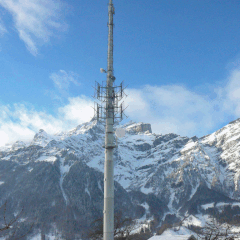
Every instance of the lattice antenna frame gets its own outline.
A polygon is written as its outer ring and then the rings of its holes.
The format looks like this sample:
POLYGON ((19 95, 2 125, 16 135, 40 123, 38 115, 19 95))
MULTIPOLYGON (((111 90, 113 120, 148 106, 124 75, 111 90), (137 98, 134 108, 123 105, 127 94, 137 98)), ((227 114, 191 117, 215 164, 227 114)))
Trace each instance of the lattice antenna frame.
POLYGON ((96 80, 94 90, 94 95, 93 97, 99 102, 94 102, 94 118, 103 123, 104 123, 104 119, 105 121, 108 116, 107 115, 107 110, 106 103, 108 98, 109 98, 113 99, 113 108, 112 110, 114 114, 114 123, 118 123, 122 121, 124 117, 128 118, 127 117, 124 113, 124 112, 127 107, 125 108, 124 106, 124 102, 120 102, 124 99, 123 98, 127 97, 127 96, 125 92, 126 87, 124 87, 124 82, 123 82, 118 86, 113 85, 111 94, 107 94, 108 89, 106 85, 103 84, 105 83, 99 84, 96 80))

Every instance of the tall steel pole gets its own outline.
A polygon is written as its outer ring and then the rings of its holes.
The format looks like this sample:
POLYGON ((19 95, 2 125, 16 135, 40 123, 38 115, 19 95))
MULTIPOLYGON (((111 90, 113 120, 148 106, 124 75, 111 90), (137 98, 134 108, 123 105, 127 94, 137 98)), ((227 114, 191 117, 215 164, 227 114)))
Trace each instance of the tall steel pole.
POLYGON ((104 226, 103 233, 104 231, 103 240, 114 240, 114 172, 113 151, 115 146, 114 143, 114 131, 113 127, 114 123, 114 103, 115 97, 113 85, 115 78, 113 75, 113 23, 114 7, 112 1, 113 0, 109 0, 109 5, 108 9, 109 19, 108 27, 109 31, 108 36, 108 67, 107 71, 106 102, 106 117, 105 140, 105 157, 104 180, 104 226))
POLYGON ((107 71, 101 68, 100 69, 101 72, 107 73, 107 85, 101 85, 96 82, 95 87, 95 91, 94 98, 98 99, 102 103, 94 103, 95 114, 95 118, 99 121, 101 119, 106 119, 105 136, 105 146, 104 144, 105 152, 104 181, 104 207, 103 236, 103 240, 114 240, 114 171, 113 152, 115 147, 114 140, 114 121, 118 119, 122 120, 124 113, 124 105, 121 101, 126 95, 124 92, 123 82, 118 86, 114 85, 115 78, 113 74, 113 17, 115 10, 112 1, 114 0, 109 0, 108 15, 109 15, 108 30, 109 28, 108 37, 108 66, 107 71))

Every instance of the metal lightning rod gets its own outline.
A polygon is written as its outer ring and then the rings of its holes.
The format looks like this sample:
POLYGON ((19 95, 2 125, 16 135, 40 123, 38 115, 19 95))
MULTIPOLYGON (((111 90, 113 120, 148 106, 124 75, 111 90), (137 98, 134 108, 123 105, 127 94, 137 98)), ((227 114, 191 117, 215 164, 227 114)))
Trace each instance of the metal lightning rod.
POLYGON ((104 179, 104 211, 103 236, 103 240, 114 240, 114 173, 113 152, 115 147, 114 140, 114 106, 115 96, 114 92, 113 83, 115 81, 115 77, 113 75, 113 23, 114 7, 112 1, 113 0, 109 0, 109 4, 108 11, 109 18, 108 29, 109 29, 108 36, 108 62, 107 75, 106 98, 106 117, 105 140, 105 156, 104 179))

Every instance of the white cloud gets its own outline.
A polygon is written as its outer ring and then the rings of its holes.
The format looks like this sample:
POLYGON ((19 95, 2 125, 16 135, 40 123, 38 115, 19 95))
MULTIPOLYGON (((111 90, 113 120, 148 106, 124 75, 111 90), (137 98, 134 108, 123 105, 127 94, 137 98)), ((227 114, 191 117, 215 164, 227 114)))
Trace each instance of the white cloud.
POLYGON ((215 100, 208 99, 206 96, 199 95, 189 90, 182 86, 175 85, 169 86, 151 86, 147 85, 141 89, 136 90, 128 89, 128 95, 131 96, 130 101, 127 97, 126 101, 129 106, 127 109, 127 114, 132 120, 152 123, 153 132, 165 134, 172 132, 182 135, 187 135, 191 136, 195 134, 203 135, 213 127, 215 115, 218 114, 214 106, 218 104, 215 100), (134 110, 139 108, 139 111, 134 110))
MULTIPOLYGON (((153 132, 165 134, 168 133, 176 133, 185 136, 191 137, 195 135, 200 137, 210 133, 219 126, 239 117, 240 117, 240 70, 235 68, 231 73, 225 86, 212 89, 217 95, 211 98, 206 95, 201 95, 183 86, 176 85, 166 86, 153 86, 147 85, 140 89, 128 89, 127 94, 129 95, 125 102, 129 105, 126 112, 131 120, 144 122, 152 124, 153 132)), ((22 104, 16 104, 12 107, 8 106, 0 106, 0 145, 19 140, 30 140, 39 129, 43 129, 47 132, 51 134, 61 131, 69 130, 84 122, 88 121, 92 118, 94 113, 92 108, 93 102, 91 98, 82 95, 75 98, 68 98, 68 103, 58 109, 58 114, 53 116, 45 112, 39 112, 22 104)))
POLYGON ((150 101, 146 101, 143 90, 131 89, 127 89, 126 94, 127 92, 128 97, 124 101, 128 107, 126 111, 129 115, 131 119, 135 116, 138 116, 139 119, 145 118, 150 114, 152 114, 148 111, 150 111, 150 101))
POLYGON ((80 86, 80 84, 78 81, 78 76, 76 73, 72 72, 67 72, 63 70, 61 70, 57 73, 53 73, 50 75, 50 79, 53 80, 55 86, 59 91, 61 94, 66 96, 68 94, 70 83, 72 83, 77 86, 80 86))
POLYGON ((229 80, 227 85, 225 89, 224 88, 225 92, 225 108, 230 110, 236 117, 240 117, 240 69, 236 69, 232 71, 229 77, 229 80))
POLYGON ((130 119, 137 121, 141 121, 151 123, 152 125, 153 132, 165 134, 168 133, 175 133, 191 137, 191 136, 196 135, 199 137, 208 134, 219 126, 225 123, 231 119, 235 119, 240 117, 240 69, 236 69, 231 72, 226 87, 217 87, 211 90, 216 93, 216 97, 212 98, 206 95, 201 95, 186 88, 186 87, 177 85, 161 86, 153 86, 147 85, 140 89, 128 89, 127 93, 130 97, 126 99, 126 102, 129 106, 126 112, 130 119))
POLYGON ((0 19, 0 35, 1 37, 4 33, 8 32, 7 31, 3 23, 1 17, 0 19))
POLYGON ((57 116, 53 116, 50 114, 43 112, 39 112, 34 109, 27 106, 23 104, 15 104, 12 107, 8 106, 0 106, 1 115, 0 116, 0 147, 8 143, 12 143, 18 140, 31 140, 36 132, 40 129, 44 129, 47 133, 52 134, 57 132, 69 130, 84 122, 88 121, 92 118, 94 113, 92 108, 93 104, 91 100, 84 96, 82 96, 75 98, 69 98, 68 104, 63 107, 59 108, 57 116))
MULTIPOLYGON (((60 19, 61 5, 58 0, 0 0, 0 5, 9 12, 12 16, 14 21, 14 25, 18 32, 20 39, 23 40, 27 48, 32 54, 36 56, 38 52, 37 46, 40 44, 49 42, 50 38, 55 35, 56 31, 61 31, 66 29, 67 25, 60 19)), ((0 21, 0 33, 1 31, 1 26, 4 27, 0 21)))
POLYGON ((94 114, 93 106, 94 104, 92 100, 83 95, 82 96, 74 98, 69 98, 69 104, 59 109, 59 112, 63 115, 65 120, 69 121, 75 126, 80 123, 90 121, 94 114))
POLYGON ((28 128, 23 127, 19 124, 15 124, 15 123, 10 122, 2 125, 2 126, 0 129, 0 146, 4 146, 7 143, 12 143, 18 140, 27 141, 33 138, 33 137, 35 133, 34 131, 28 128))

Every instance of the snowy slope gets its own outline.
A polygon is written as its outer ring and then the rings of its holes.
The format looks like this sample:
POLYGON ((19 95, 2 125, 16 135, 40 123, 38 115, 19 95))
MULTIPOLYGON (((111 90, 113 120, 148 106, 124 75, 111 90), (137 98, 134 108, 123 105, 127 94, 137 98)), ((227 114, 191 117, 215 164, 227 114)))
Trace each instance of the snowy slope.
MULTIPOLYGON (((239 165, 240 143, 240 121, 236 120, 223 128, 212 134, 198 139, 194 137, 190 139, 186 137, 182 137, 175 134, 159 135, 151 133, 151 129, 150 125, 144 126, 146 131, 140 131, 144 128, 138 127, 145 124, 131 122, 123 126, 126 130, 126 136, 118 140, 118 147, 115 152, 115 180, 119 182, 126 190, 139 190, 146 194, 151 193, 162 196, 168 203, 169 207, 175 209, 180 208, 178 203, 181 198, 191 199, 199 187, 200 183, 204 183, 210 188, 222 193, 231 198, 239 199, 240 195, 239 183, 240 171, 239 165)), ((32 161, 44 161, 53 162, 57 160, 57 156, 64 150, 78 158, 83 160, 89 166, 103 172, 104 168, 104 151, 103 147, 104 139, 104 127, 95 121, 93 121, 80 125, 71 131, 50 136, 44 130, 40 130, 31 143, 18 142, 7 148, 0 149, 1 160, 15 160, 25 164, 32 161), (39 149, 30 156, 25 151, 30 148, 36 148, 39 149)), ((74 161, 70 161, 62 174, 66 174, 69 170, 74 161)))
MULTIPOLYGON (((114 152, 115 168, 115 179, 130 195, 132 200, 141 207, 142 216, 151 218, 155 214, 159 214, 157 203, 161 205, 161 213, 158 217, 165 215, 160 221, 164 220, 168 214, 174 214, 179 219, 187 212, 207 211, 210 207, 209 203, 220 207, 230 203, 238 206, 240 195, 239 179, 240 175, 240 120, 238 119, 219 130, 207 136, 200 138, 194 137, 190 138, 177 135, 173 133, 164 135, 152 133, 150 124, 129 122, 128 124, 119 127, 125 128, 127 134, 122 138, 118 140, 118 146, 114 152)), ((74 198, 71 186, 71 181, 74 181, 73 174, 79 164, 91 174, 102 174, 104 170, 104 126, 93 120, 78 126, 70 131, 50 135, 43 130, 39 131, 31 142, 19 142, 0 148, 0 163, 4 171, 0 172, 0 195, 7 197, 9 188, 15 188, 17 183, 12 181, 8 175, 19 180, 23 177, 34 178, 43 166, 48 170, 50 175, 57 179, 57 185, 62 203, 69 207, 74 198)), ((90 183, 86 172, 85 178, 78 181, 83 181, 82 189, 84 198, 92 203, 95 190, 103 195, 103 186, 98 177, 90 183)), ((42 184, 49 185, 48 181, 42 180, 42 184)), ((87 207, 88 202, 82 200, 87 207)), ((51 204, 55 204, 53 198, 51 204)))

